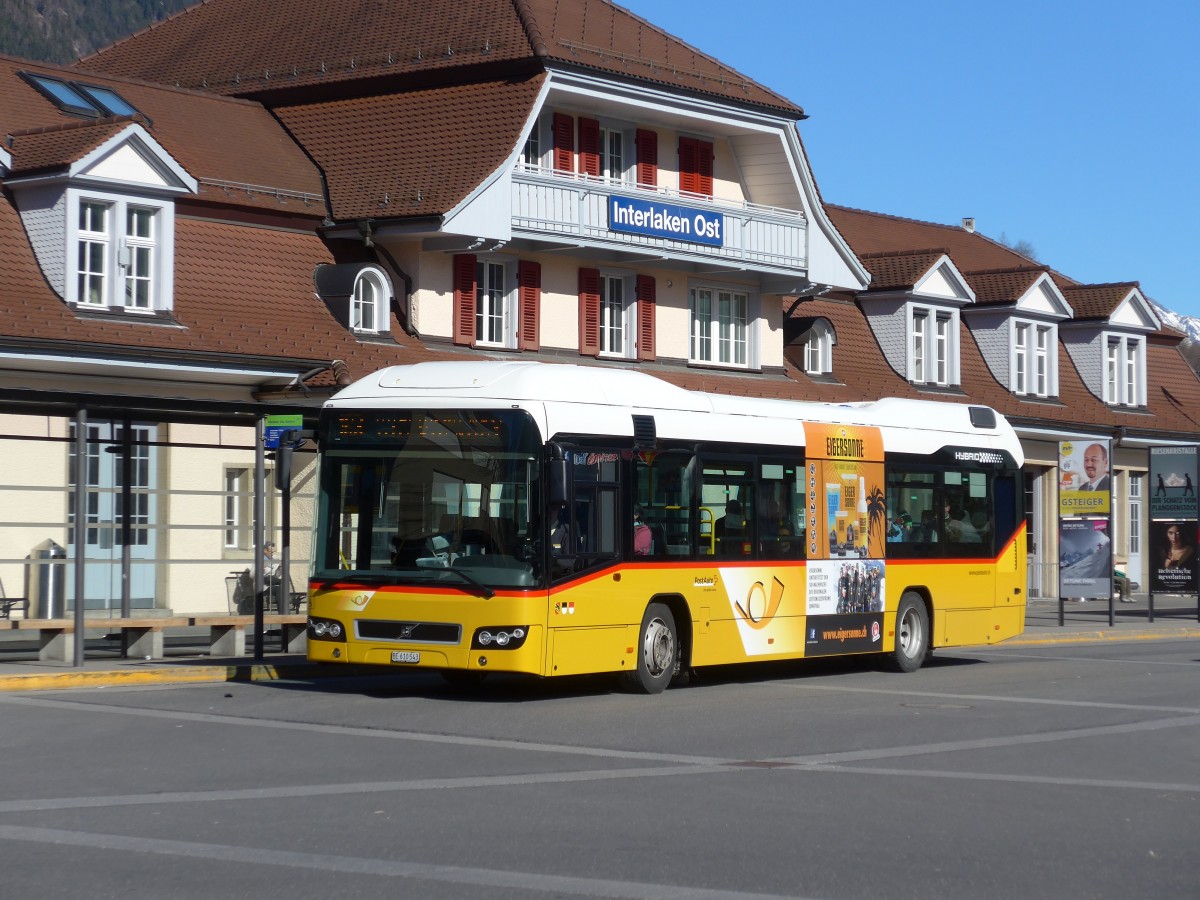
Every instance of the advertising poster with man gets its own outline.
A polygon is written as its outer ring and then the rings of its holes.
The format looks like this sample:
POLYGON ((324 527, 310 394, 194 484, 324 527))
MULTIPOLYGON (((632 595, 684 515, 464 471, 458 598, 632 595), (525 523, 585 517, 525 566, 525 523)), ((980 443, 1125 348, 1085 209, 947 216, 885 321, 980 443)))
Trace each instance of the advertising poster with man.
POLYGON ((1112 480, 1110 469, 1110 441, 1106 439, 1091 441, 1065 441, 1059 443, 1059 500, 1060 516, 1110 515, 1111 510, 1112 480))
POLYGON ((1152 519, 1197 519, 1200 508, 1197 501, 1196 487, 1198 460, 1198 448, 1194 446, 1181 447, 1150 448, 1150 514, 1152 519))
POLYGON ((805 650, 806 656, 881 648, 882 619, 885 603, 885 568, 883 560, 887 525, 887 510, 883 487, 882 440, 878 428, 805 424, 806 446, 807 558, 807 614, 809 618, 805 650))
POLYGON ((1194 594, 1200 584, 1196 552, 1199 528, 1195 521, 1171 521, 1167 522, 1152 522, 1150 530, 1150 588, 1154 593, 1173 594, 1194 594))

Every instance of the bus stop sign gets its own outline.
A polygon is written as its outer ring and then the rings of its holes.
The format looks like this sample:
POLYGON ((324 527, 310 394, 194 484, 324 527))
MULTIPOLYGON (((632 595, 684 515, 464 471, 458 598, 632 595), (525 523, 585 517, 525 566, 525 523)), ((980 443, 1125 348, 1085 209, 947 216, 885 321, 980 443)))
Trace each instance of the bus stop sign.
POLYGON ((288 415, 270 415, 266 417, 264 433, 264 448, 273 450, 279 448, 282 432, 290 430, 298 430, 303 428, 303 414, 290 414, 288 415))

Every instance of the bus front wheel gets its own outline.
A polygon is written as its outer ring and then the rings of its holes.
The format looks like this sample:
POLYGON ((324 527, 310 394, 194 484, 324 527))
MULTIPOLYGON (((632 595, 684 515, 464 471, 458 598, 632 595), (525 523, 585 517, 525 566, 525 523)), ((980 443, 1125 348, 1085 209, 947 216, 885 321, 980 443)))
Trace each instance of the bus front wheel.
POLYGON ((633 689, 650 694, 661 693, 671 681, 679 664, 679 645, 674 618, 669 608, 662 603, 651 603, 647 607, 642 620, 638 645, 636 669, 626 673, 626 681, 633 689))
POLYGON ((919 669, 929 654, 930 648, 930 633, 928 613, 922 598, 917 594, 909 592, 902 596, 896 615, 895 647, 892 656, 892 662, 900 672, 909 673, 919 669))

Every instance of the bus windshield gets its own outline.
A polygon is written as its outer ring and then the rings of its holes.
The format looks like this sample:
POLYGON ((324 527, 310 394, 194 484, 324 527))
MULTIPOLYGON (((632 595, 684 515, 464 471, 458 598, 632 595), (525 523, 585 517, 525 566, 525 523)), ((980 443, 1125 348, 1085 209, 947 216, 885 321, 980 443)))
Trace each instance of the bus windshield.
POLYGON ((325 412, 321 424, 322 457, 313 577, 378 584, 420 584, 490 596, 494 588, 529 588, 542 584, 540 549, 535 537, 535 511, 540 508, 540 433, 528 413, 516 410, 332 410, 325 412))

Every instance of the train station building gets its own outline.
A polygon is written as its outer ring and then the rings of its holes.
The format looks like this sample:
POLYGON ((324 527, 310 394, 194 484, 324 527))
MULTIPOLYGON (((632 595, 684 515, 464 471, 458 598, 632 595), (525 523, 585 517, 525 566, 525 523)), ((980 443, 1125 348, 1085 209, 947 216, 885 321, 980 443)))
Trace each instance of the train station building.
POLYGON ((820 195, 802 143, 802 107, 607 0, 492 0, 379 4, 208 0, 67 68, 0 57, 0 261, 0 422, 5 466, 0 478, 0 584, 7 595, 32 595, 29 614, 48 614, 82 590, 88 610, 225 610, 234 573, 256 565, 256 546, 268 538, 289 547, 292 582, 304 582, 314 476, 311 453, 300 452, 292 475, 293 529, 287 536, 262 439, 270 420, 312 422, 324 399, 379 367, 431 360, 516 358, 642 370, 689 389, 746 396, 848 402, 895 395, 992 406, 1014 423, 1025 447, 1031 597, 1057 592, 1057 441, 1102 438, 1113 441, 1115 559, 1137 581, 1146 559, 1148 448, 1197 442, 1200 383, 1137 283, 1086 285, 987 238, 969 222, 939 224, 835 206, 820 195), (79 555, 86 578, 56 574, 79 555))

